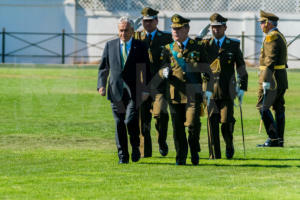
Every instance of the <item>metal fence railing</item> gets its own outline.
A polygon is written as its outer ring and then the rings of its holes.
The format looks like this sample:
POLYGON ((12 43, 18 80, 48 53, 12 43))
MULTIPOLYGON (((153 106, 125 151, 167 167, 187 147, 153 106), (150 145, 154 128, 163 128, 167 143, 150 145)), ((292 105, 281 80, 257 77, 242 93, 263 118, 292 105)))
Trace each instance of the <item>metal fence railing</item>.
POLYGON ((256 12, 261 9, 265 9, 269 11, 278 13, 282 12, 289 13, 300 13, 300 0, 234 0, 201 0, 203 1, 195 0, 77 0, 77 6, 78 6, 84 9, 88 9, 102 11, 129 11, 140 10, 144 7, 148 6, 160 10, 172 11, 209 12, 217 12, 252 11, 256 12))
POLYGON ((51 58, 56 60, 52 63, 58 63, 65 64, 65 60, 72 57, 72 63, 75 63, 79 60, 86 60, 86 62, 92 58, 99 58, 100 60, 102 50, 103 50, 105 42, 114 38, 117 37, 117 34, 109 34, 100 33, 102 34, 84 33, 67 33, 63 30, 59 33, 26 32, 7 32, 3 27, 1 34, 2 35, 1 44, 2 47, 0 56, 1 58, 1 62, 5 63, 7 59, 12 58, 16 59, 21 60, 25 58, 30 58, 49 59, 51 58))
MULTIPOLYGON (((97 34, 81 33, 67 33, 63 30, 59 33, 49 33, 27 32, 8 32, 3 28, 1 35, 2 35, 1 45, 2 47, 0 56, 2 63, 5 63, 8 58, 38 58, 42 59, 53 58, 57 61, 47 63, 65 63, 66 59, 72 58, 72 61, 67 63, 75 63, 83 59, 86 64, 93 59, 99 61, 101 57, 104 46, 106 42, 117 37, 117 34, 113 33, 101 33, 97 34)), ((239 35, 227 35, 230 37, 236 38, 241 40, 241 48, 244 54, 244 58, 247 60, 257 60, 260 53, 259 49, 255 51, 246 51, 248 44, 260 46, 264 36, 251 35, 247 35, 243 32, 239 35)), ((300 39, 300 34, 293 36, 286 36, 289 48, 292 48, 300 44, 295 42, 300 39)), ((292 53, 296 51, 288 52, 289 61, 300 61, 300 57, 298 53, 292 53)))

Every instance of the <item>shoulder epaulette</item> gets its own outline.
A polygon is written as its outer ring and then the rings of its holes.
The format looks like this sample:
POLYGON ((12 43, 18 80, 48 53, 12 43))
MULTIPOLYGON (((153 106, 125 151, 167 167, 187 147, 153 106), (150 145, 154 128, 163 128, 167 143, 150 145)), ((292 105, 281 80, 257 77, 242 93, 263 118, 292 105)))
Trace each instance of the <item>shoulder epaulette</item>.
POLYGON ((229 38, 230 40, 236 42, 240 43, 240 40, 235 38, 229 38))
POLYGON ((277 39, 278 39, 278 33, 274 31, 271 32, 271 33, 266 36, 266 42, 271 42, 277 39))
POLYGON ((209 39, 201 39, 203 40, 199 40, 197 43, 198 45, 207 44, 209 43, 209 39))
POLYGON ((195 40, 191 39, 190 38, 188 42, 191 44, 195 44, 195 40))
POLYGON ((169 50, 170 50, 170 44, 165 45, 165 48, 169 50))

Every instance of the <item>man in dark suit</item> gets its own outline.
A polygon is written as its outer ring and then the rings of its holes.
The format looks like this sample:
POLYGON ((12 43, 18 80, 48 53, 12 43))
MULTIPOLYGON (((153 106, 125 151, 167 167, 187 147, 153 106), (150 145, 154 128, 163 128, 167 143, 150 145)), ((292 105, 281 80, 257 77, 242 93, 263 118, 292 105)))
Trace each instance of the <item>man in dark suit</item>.
POLYGON ((116 125, 115 137, 118 151, 119 161, 120 164, 125 164, 129 162, 127 132, 128 130, 129 138, 132 148, 131 160, 136 163, 140 158, 140 154, 139 147, 140 143, 139 138, 138 107, 142 102, 148 98, 149 92, 146 85, 150 78, 149 65, 149 59, 146 46, 142 42, 132 38, 133 32, 133 21, 126 17, 121 17, 118 26, 119 38, 111 41, 107 42, 103 53, 98 75, 98 91, 102 96, 106 96, 106 86, 108 75, 109 77, 107 92, 108 93, 107 98, 111 101, 111 105, 116 125))
POLYGON ((144 30, 135 32, 134 38, 145 42, 148 47, 148 51, 150 63, 150 71, 153 78, 151 82, 151 96, 141 105, 140 112, 141 129, 140 142, 141 143, 140 147, 141 153, 143 157, 152 157, 151 127, 152 114, 155 119, 155 126, 158 137, 159 151, 162 156, 166 156, 168 153, 168 146, 166 141, 167 137, 168 123, 169 118, 167 109, 166 90, 166 81, 159 82, 158 77, 158 72, 161 67, 161 59, 160 59, 163 47, 167 44, 172 42, 172 35, 168 33, 158 30, 157 26, 158 24, 158 17, 157 15, 159 12, 151 8, 147 7, 142 10, 141 14, 143 15, 143 24, 144 30))
POLYGON ((235 39, 229 38, 224 34, 227 28, 226 23, 227 19, 215 12, 210 18, 213 37, 212 38, 201 40, 208 54, 210 66, 214 75, 214 90, 211 104, 208 108, 209 115, 208 124, 208 131, 209 153, 211 159, 217 159, 221 158, 221 154, 219 134, 219 123, 221 123, 221 130, 226 146, 226 156, 229 160, 234 156, 233 134, 235 121, 234 114, 234 99, 237 94, 241 104, 244 94, 247 89, 248 77, 242 53, 240 49, 240 42, 235 39), (239 80, 236 84, 235 72, 236 70, 239 78, 239 80))

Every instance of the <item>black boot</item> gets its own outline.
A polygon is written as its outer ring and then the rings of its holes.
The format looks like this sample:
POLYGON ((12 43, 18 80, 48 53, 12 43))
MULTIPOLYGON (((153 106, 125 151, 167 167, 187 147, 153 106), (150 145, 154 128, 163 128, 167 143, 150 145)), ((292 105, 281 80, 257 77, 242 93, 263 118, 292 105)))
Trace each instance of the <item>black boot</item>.
POLYGON ((279 140, 277 139, 272 139, 268 138, 265 142, 266 143, 260 144, 259 144, 255 147, 278 147, 279 145, 279 140))
POLYGON ((199 163, 199 156, 198 152, 191 152, 191 161, 193 165, 198 165, 199 163))
POLYGON ((234 146, 233 145, 231 146, 226 146, 226 155, 227 159, 229 159, 233 158, 234 152, 235 154, 234 146))
POLYGON ((279 142, 279 146, 282 147, 284 146, 284 137, 285 121, 285 113, 281 111, 282 112, 278 111, 275 111, 275 117, 277 126, 278 138, 279 142))

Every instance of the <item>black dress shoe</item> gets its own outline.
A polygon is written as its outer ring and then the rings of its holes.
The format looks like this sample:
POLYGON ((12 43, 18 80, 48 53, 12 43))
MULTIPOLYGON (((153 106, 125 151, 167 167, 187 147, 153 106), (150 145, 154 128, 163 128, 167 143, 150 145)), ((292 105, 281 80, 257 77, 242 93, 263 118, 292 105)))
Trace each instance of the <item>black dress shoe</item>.
POLYGON ((166 156, 168 153, 168 146, 166 142, 164 145, 159 145, 159 151, 162 156, 166 156))
POLYGON ((233 158, 233 156, 235 152, 234 147, 232 146, 230 147, 226 147, 226 155, 227 159, 229 159, 233 158))
POLYGON ((278 139, 272 139, 268 138, 265 142, 266 143, 260 144, 259 144, 255 147, 279 147, 279 144, 278 139))
POLYGON ((118 163, 121 164, 128 164, 130 162, 128 160, 124 160, 120 159, 118 163))
POLYGON ((278 146, 280 147, 284 147, 284 140, 281 138, 279 138, 278 141, 278 146))
POLYGON ((186 165, 186 161, 178 161, 177 160, 176 165, 186 165))
POLYGON ((132 162, 136 162, 139 161, 141 156, 139 148, 134 148, 133 147, 132 152, 131 158, 132 162))
POLYGON ((199 156, 197 152, 196 153, 192 153, 191 157, 191 161, 193 165, 198 165, 199 163, 199 156))

